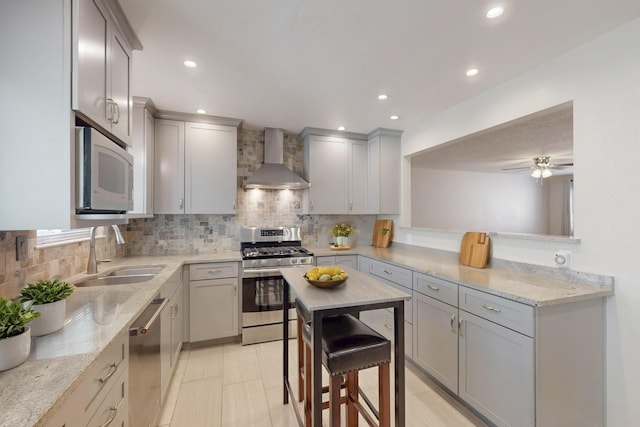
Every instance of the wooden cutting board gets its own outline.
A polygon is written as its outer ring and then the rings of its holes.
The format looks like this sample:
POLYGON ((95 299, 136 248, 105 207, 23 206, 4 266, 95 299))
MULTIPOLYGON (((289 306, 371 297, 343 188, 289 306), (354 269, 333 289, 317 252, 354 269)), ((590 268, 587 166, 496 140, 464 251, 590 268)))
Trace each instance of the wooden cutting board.
POLYGON ((460 264, 480 268, 484 268, 488 262, 490 250, 490 238, 485 232, 466 232, 462 239, 459 260, 460 264))
POLYGON ((374 227, 373 233, 372 246, 376 247, 385 248, 389 247, 393 236, 393 220, 376 220, 374 227), (385 233, 383 233, 383 230, 389 230, 385 233))

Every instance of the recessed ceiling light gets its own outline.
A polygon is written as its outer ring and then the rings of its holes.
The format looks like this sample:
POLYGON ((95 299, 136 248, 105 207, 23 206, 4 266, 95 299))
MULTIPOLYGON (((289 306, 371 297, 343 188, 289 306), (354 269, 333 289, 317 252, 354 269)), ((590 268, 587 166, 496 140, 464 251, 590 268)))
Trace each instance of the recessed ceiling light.
POLYGON ((469 77, 477 75, 479 71, 477 68, 471 68, 466 71, 466 76, 470 76, 469 77))
POLYGON ((197 63, 195 61, 191 60, 186 60, 182 63, 187 67, 189 68, 193 68, 197 67, 197 63))
POLYGON ((379 96, 378 94, 378 99, 380 100, 384 100, 388 99, 388 95, 384 94, 380 94, 379 96))
POLYGON ((390 118, 392 120, 398 120, 399 118, 399 116, 397 115, 391 115, 390 118))
POLYGON ((338 129, 340 131, 344 131, 345 129, 345 127, 343 126, 339 126, 338 129))
POLYGON ((199 114, 206 114, 206 110, 201 108, 200 108, 195 111, 199 114))
POLYGON ((490 19, 496 18, 502 15, 505 9, 501 6, 497 6, 488 10, 486 14, 486 17, 490 19))

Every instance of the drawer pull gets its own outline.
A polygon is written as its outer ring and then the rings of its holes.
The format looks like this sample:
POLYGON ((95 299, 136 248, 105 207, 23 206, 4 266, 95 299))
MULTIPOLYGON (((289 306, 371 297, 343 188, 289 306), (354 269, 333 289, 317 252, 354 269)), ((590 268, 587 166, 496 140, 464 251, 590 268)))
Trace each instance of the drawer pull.
POLYGON ((110 370, 108 374, 103 377, 98 379, 98 382, 102 384, 109 380, 108 379, 114 375, 117 370, 118 366, 118 364, 116 363, 114 363, 110 365, 110 370))
POLYGON ((392 272, 388 270, 384 269, 384 271, 383 269, 384 273, 388 274, 392 274, 392 272))
POLYGON ((487 310, 492 311, 499 313, 501 312, 501 310, 497 308, 495 308, 486 304, 481 304, 481 306, 487 310))
POLYGON ((209 274, 213 274, 221 272, 222 270, 215 269, 211 269, 207 271, 209 274))
POLYGON ((451 316, 450 325, 452 333, 456 333, 454 325, 455 323, 455 315, 453 315, 451 316))
POLYGON ((435 291, 439 291, 440 289, 439 287, 428 284, 427 287, 432 290, 435 291))
POLYGON ((115 419, 117 416, 118 411, 118 407, 117 406, 113 406, 109 408, 109 411, 113 413, 112 414, 111 417, 103 424, 99 426, 101 427, 106 427, 110 425, 115 419))

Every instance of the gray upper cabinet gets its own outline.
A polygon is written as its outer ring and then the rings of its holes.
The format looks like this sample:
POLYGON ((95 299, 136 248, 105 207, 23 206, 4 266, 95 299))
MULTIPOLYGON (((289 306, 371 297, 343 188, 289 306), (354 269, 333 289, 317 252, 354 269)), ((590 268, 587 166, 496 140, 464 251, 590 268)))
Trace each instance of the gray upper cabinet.
POLYGON ((155 149, 154 214, 236 214, 237 180, 237 127, 172 120, 158 119, 156 123, 155 149))
POLYGON ((367 214, 367 207, 368 184, 367 180, 368 168, 367 141, 349 138, 323 135, 306 134, 304 141, 304 161, 305 177, 311 184, 309 191, 309 212, 313 214, 367 214))
POLYGON ((306 128, 301 133, 304 139, 304 163, 305 177, 311 184, 308 194, 308 204, 305 211, 312 214, 400 214, 400 180, 401 152, 400 141, 401 131, 379 128, 367 135, 347 132, 336 132, 324 129, 306 128))
MULTIPOLYGON (((106 112, 106 97, 109 75, 103 63, 109 51, 107 34, 110 26, 124 47, 136 49, 142 48, 116 0, 104 0, 99 6, 89 0, 53 1, 47 0, 27 1, 0 1, 0 30, 3 40, 15 41, 3 44, 3 57, 12 59, 2 62, 3 98, 11 101, 0 104, 4 124, 0 128, 0 181, 0 230, 68 229, 90 225, 75 215, 75 170, 74 127, 77 114, 121 142, 128 142, 121 132, 109 129, 107 125, 96 123, 106 112), (81 90, 85 99, 86 113, 77 108, 81 90), (90 51, 99 60, 89 66, 87 62, 90 51), (86 42, 80 43, 78 36, 81 29, 86 32, 86 42), (80 74, 80 62, 90 68, 80 74)), ((128 115, 126 101, 120 109, 121 122, 131 125, 121 118, 128 115)), ((111 91, 124 85, 112 79, 109 85, 111 91)), ((120 95, 111 94, 117 98, 128 98, 128 94, 120 95)), ((122 65, 123 57, 115 61, 122 65)), ((93 221, 91 225, 100 225, 93 221)))
POLYGON ((131 145, 132 117, 132 100, 130 83, 131 67, 131 42, 120 31, 121 25, 117 22, 119 9, 113 8, 113 1, 99 0, 78 0, 75 23, 73 30, 73 74, 72 108, 83 118, 92 124, 97 125, 123 143, 131 145))
POLYGON ((155 108, 152 102, 149 98, 134 97, 132 140, 132 145, 127 149, 134 157, 134 184, 133 193, 134 209, 128 213, 128 217, 153 217, 154 152, 155 144, 155 124, 153 114, 155 108))
POLYGON ((368 214, 400 214, 401 143, 400 139, 401 131, 380 128, 369 134, 368 139, 368 214))

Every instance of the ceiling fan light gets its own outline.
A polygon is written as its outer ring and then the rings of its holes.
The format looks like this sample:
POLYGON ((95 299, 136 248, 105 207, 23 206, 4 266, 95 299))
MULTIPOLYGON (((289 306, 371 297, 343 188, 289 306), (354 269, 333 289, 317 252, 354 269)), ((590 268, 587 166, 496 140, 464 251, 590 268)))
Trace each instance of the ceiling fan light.
POLYGON ((543 178, 547 178, 551 176, 552 176, 552 171, 549 169, 546 168, 541 171, 541 177, 543 178))
POLYGON ((533 178, 537 179, 541 178, 542 174, 542 171, 539 169, 534 169, 531 175, 533 178))

